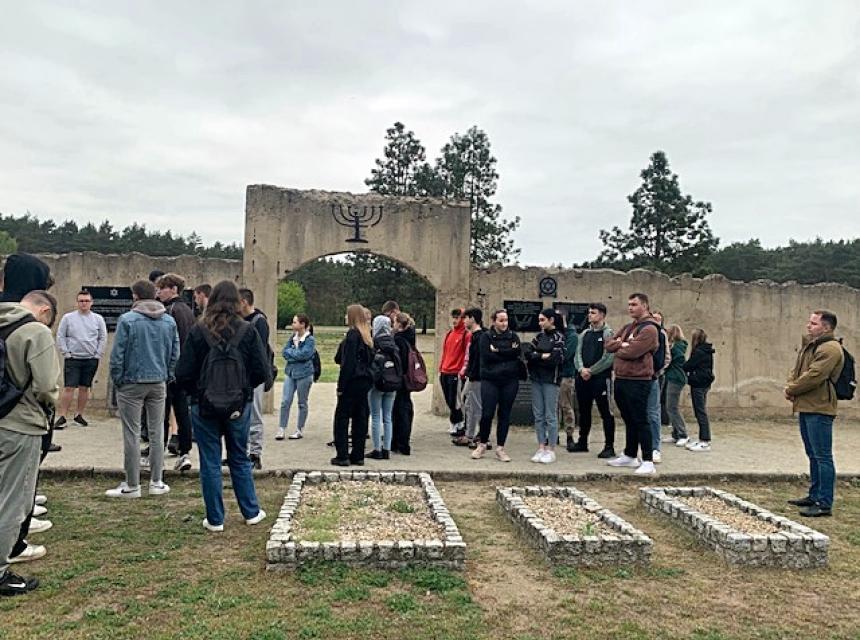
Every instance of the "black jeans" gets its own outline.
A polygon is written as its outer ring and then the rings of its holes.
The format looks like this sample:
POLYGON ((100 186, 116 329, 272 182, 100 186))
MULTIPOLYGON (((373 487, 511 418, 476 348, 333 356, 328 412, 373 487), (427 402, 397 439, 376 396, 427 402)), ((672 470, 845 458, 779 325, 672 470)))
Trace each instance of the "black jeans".
POLYGON ((586 445, 592 424, 592 403, 596 404, 602 420, 606 448, 614 448, 615 432, 616 427, 610 404, 611 392, 611 380, 609 376, 599 376, 586 381, 577 375, 575 382, 575 390, 580 412, 580 431, 579 442, 586 445))
POLYGON ((368 393, 371 387, 370 380, 362 380, 358 382, 352 382, 338 397, 334 418, 333 432, 337 458, 344 460, 348 458, 351 462, 364 461, 365 443, 368 428, 369 410, 368 393), (351 421, 352 447, 350 452, 349 447, 350 420, 351 421))
POLYGON ((667 409, 667 381, 665 375, 660 375, 660 395, 661 417, 661 426, 667 426, 671 424, 671 419, 667 409))
POLYGON ((653 438, 647 415, 647 404, 652 382, 651 380, 637 380, 615 379, 615 399, 626 428, 626 443, 624 454, 632 458, 636 458, 640 447, 642 452, 642 460, 647 461, 653 461, 653 438))
POLYGON ((450 412, 450 424, 455 425, 462 423, 464 419, 458 392, 459 382, 459 377, 455 374, 440 374, 440 382, 445 400, 450 412))
POLYGON ((166 400, 164 426, 164 442, 166 447, 169 440, 168 434, 169 430, 169 421, 170 409, 172 408, 177 422, 179 446, 179 454, 184 455, 189 453, 192 447, 192 427, 187 397, 187 394, 177 386, 175 382, 167 385, 166 390, 166 400))
POLYGON ((392 415, 393 423, 393 433, 391 449, 394 451, 407 452, 411 452, 410 445, 411 432, 414 416, 414 407, 411 398, 411 392, 402 388, 396 392, 392 415))
POLYGON ((492 421, 498 410, 497 427, 497 445, 501 447, 505 444, 509 428, 513 405, 518 391, 519 383, 518 379, 512 379, 500 381, 482 379, 481 384, 481 392, 482 410, 479 435, 480 442, 485 444, 489 442, 492 421))
POLYGON ((690 387, 693 410, 699 427, 699 440, 702 441, 710 442, 711 438, 710 425, 706 407, 706 401, 710 386, 706 387, 690 387))

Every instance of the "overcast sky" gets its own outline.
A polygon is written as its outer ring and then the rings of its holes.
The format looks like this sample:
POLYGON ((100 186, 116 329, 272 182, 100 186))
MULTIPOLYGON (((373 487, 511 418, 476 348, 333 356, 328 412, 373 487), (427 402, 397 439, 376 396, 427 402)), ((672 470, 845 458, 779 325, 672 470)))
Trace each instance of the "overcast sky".
POLYGON ((399 119, 418 135, 432 159, 450 135, 476 124, 490 135, 500 177, 497 199, 507 214, 523 218, 516 238, 525 264, 569 263, 594 258, 600 250, 598 229, 629 224, 630 208, 626 200, 653 150, 664 149, 685 193, 713 203, 712 227, 723 244, 756 237, 769 247, 795 239, 855 237, 860 207, 860 1, 621 2, 382 1, 364 2, 30 2, 0 1, 0 212, 82 222, 109 219, 119 228, 137 220, 151 228, 200 233, 205 241, 242 241, 245 185, 258 183, 361 192, 390 125, 399 119))

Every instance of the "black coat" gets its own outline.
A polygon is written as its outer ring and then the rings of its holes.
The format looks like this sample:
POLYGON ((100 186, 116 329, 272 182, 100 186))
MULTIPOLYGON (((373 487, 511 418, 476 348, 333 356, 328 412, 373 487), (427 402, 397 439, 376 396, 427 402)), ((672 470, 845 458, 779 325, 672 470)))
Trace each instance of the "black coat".
POLYGON ((554 329, 552 332, 540 331, 525 350, 530 378, 533 382, 559 384, 560 381, 565 352, 565 336, 559 331, 554 329), (544 359, 542 354, 549 354, 548 358, 544 359))
POLYGON ((688 384, 692 387, 701 388, 709 387, 714 382, 715 378, 713 371, 713 355, 715 351, 713 347, 710 343, 704 342, 696 346, 691 353, 689 359, 684 363, 683 368, 687 375, 688 384))
POLYGON ((481 336, 483 336, 486 331, 483 327, 471 334, 468 355, 468 361, 465 374, 467 379, 471 381, 481 381, 481 366, 479 349, 481 340, 481 336))
POLYGON ((416 335, 415 328, 411 326, 405 330, 394 334, 394 340, 399 352, 400 359, 403 373, 405 378, 406 372, 406 368, 409 363, 409 355, 411 350, 416 348, 416 335))
POLYGON ((505 381, 519 378, 521 355, 520 339, 511 329, 499 334, 493 327, 481 334, 479 349, 481 373, 482 380, 495 381, 505 381), (495 347, 495 352, 490 348, 495 347))
POLYGON ((337 385, 337 392, 343 392, 348 385, 361 381, 367 384, 371 383, 370 365, 373 355, 372 349, 365 344, 359 331, 352 327, 347 333, 344 339, 340 344, 334 359, 340 366, 337 385))

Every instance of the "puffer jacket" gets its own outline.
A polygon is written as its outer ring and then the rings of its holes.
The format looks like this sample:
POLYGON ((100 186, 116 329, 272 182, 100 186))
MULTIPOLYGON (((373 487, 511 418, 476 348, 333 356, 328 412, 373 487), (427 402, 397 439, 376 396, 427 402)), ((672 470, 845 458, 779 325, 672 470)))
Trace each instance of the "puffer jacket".
POLYGON ((835 416, 837 412, 837 399, 833 384, 841 372, 844 362, 844 354, 841 346, 830 332, 814 340, 805 340, 785 390, 788 395, 792 397, 793 411, 797 413, 816 413, 835 416))

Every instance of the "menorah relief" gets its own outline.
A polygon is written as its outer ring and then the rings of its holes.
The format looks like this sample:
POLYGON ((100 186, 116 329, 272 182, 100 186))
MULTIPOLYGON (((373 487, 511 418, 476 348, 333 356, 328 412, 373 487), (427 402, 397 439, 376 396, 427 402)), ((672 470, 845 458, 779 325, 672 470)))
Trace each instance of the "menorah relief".
POLYGON ((353 237, 346 240, 349 243, 367 243, 368 241, 362 235, 362 230, 370 228, 379 223, 382 217, 383 209, 381 205, 377 206, 369 206, 341 205, 331 204, 332 215, 336 222, 343 226, 352 228, 354 233, 353 237))

